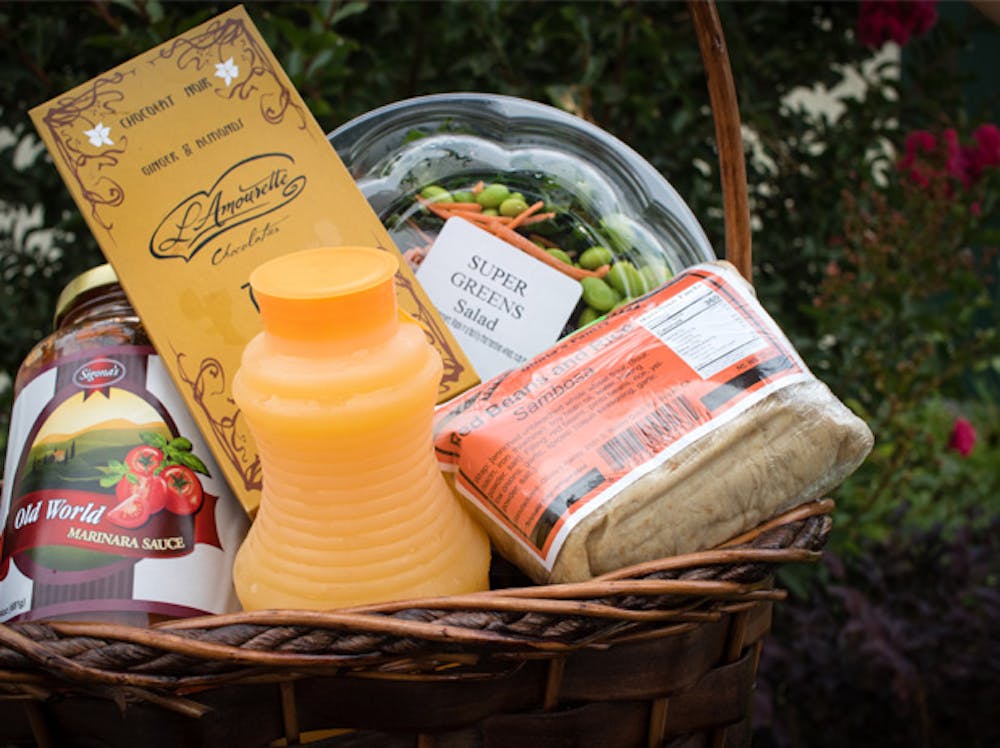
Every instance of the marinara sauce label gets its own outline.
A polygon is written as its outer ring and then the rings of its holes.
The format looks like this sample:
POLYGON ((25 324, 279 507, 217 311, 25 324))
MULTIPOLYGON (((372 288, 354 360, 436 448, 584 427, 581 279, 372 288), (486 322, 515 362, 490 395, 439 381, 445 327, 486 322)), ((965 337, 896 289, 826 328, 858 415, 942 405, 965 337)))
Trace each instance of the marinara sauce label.
POLYGON ((22 620, 107 611, 126 611, 172 616, 222 613, 236 608, 230 580, 232 558, 247 526, 247 518, 228 488, 158 356, 147 346, 119 346, 80 351, 37 373, 20 391, 13 407, 0 515, 4 520, 0 546, 0 620, 22 620))
POLYGON ((758 303, 744 280, 727 266, 711 264, 692 267, 667 284, 564 340, 523 366, 500 375, 438 408, 435 423, 435 450, 443 470, 454 471, 457 490, 495 519, 495 524, 551 569, 567 535, 584 517, 688 445, 736 416, 778 388, 813 377, 782 332, 758 303))

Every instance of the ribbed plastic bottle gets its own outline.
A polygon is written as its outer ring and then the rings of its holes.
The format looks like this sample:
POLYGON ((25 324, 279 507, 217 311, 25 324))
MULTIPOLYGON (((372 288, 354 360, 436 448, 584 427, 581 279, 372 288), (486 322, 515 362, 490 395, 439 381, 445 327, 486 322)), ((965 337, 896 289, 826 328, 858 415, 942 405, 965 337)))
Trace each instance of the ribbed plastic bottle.
POLYGON ((328 609, 410 598, 467 593, 488 588, 489 540, 446 485, 432 450, 433 410, 442 371, 441 359, 419 326, 397 311, 394 280, 399 261, 390 252, 366 247, 332 247, 299 251, 266 262, 252 273, 250 281, 264 329, 247 344, 232 390, 256 440, 263 473, 262 501, 248 536, 237 555, 234 567, 235 588, 245 609, 328 609))

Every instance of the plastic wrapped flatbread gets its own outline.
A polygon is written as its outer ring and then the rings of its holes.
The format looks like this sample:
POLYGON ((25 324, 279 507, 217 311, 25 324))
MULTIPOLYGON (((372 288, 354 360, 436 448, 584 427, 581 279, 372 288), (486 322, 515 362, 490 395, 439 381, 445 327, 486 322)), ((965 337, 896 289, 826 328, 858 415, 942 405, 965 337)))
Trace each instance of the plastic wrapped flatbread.
POLYGON ((440 407, 435 421, 435 446, 441 467, 487 529, 497 550, 539 584, 582 581, 632 564, 713 547, 794 506, 819 497, 837 486, 863 462, 873 445, 872 431, 811 373, 780 329, 756 300, 751 287, 725 262, 692 267, 664 286, 560 342, 521 367, 495 377, 440 407))

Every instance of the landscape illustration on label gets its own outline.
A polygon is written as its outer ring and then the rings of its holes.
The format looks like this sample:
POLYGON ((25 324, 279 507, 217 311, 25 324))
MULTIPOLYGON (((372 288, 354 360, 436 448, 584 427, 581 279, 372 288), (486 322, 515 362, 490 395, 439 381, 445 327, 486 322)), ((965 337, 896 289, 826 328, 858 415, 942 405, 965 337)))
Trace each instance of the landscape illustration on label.
MULTIPOLYGON (((213 517, 216 497, 204 490, 201 476, 208 476, 208 469, 187 438, 174 434, 156 409, 138 394, 116 387, 108 387, 104 397, 89 397, 92 391, 85 389, 63 400, 53 409, 29 441, 18 470, 3 540, 3 569, 6 573, 11 558, 28 557, 23 573, 37 567, 73 571, 106 565, 122 558, 173 557, 190 554, 198 541, 219 545, 213 517)), ((92 359, 73 373, 73 386, 85 386, 79 380, 96 382, 119 375, 125 366, 112 359, 92 359)))

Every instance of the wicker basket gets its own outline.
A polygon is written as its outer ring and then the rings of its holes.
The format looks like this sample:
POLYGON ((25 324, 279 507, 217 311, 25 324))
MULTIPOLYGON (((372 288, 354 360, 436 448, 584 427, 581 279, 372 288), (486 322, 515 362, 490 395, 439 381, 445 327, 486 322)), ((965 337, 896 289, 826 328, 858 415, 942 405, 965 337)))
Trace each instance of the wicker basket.
MULTIPOLYGON (((533 586, 499 558, 494 562, 492 591, 430 600, 415 600, 330 612, 256 612, 175 621, 150 629, 108 624, 55 622, 0 625, 0 744, 51 746, 260 746, 308 744, 319 746, 736 746, 750 743, 750 698, 762 641, 770 626, 771 605, 784 594, 772 586, 776 566, 818 559, 829 529, 832 501, 805 504, 712 551, 661 559, 578 584, 533 586)), ((722 169, 727 258, 750 278, 750 229, 739 118, 726 49, 713 3, 692 0, 690 6, 706 69, 722 169)))

